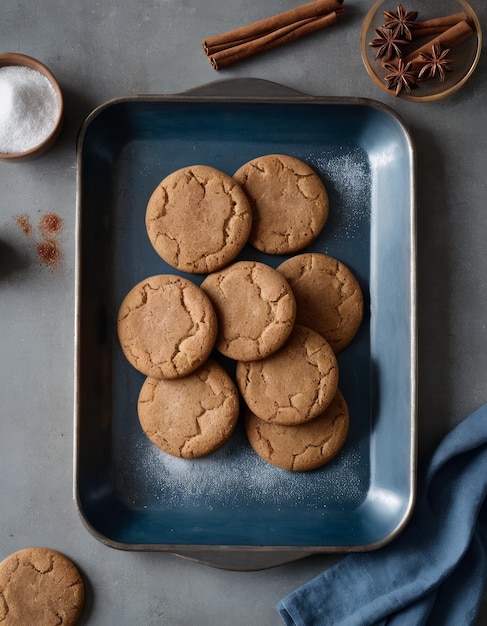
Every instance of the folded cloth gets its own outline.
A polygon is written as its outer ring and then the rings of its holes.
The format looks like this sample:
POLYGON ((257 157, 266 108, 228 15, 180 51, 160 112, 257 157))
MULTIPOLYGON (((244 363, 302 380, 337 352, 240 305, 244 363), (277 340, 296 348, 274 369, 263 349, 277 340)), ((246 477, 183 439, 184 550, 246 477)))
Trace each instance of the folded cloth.
POLYGON ((277 604, 281 617, 288 626, 420 626, 467 626, 475 623, 487 583, 487 403, 463 421, 446 436, 436 449, 419 480, 416 506, 410 521, 402 533, 393 541, 377 551, 346 556, 339 563, 285 597, 277 604))

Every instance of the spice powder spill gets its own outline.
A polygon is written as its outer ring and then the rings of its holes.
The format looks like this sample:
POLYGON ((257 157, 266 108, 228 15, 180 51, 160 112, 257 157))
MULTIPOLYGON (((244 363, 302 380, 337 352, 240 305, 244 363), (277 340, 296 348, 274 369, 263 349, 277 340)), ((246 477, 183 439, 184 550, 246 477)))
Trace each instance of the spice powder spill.
POLYGON ((39 259, 45 264, 49 266, 52 266, 59 261, 61 257, 61 253, 58 245, 56 241, 52 239, 47 239, 37 245, 37 251, 39 259))
POLYGON ((51 212, 46 212, 39 217, 38 228, 39 232, 43 235, 43 241, 37 244, 37 253, 40 260, 46 265, 52 268, 55 264, 59 262, 61 258, 61 251, 58 243, 55 237, 62 231, 63 225, 63 221, 61 217, 51 212))
MULTIPOLYGON (((36 248, 38 258, 44 264, 51 268, 60 261, 62 256, 60 247, 56 237, 63 230, 63 219, 54 213, 50 212, 46 212, 41 215, 37 225, 37 229, 42 236, 42 240, 37 243, 36 248)), ((33 234, 33 229, 31 221, 27 214, 20 214, 15 217, 16 223, 25 236, 31 237, 33 234)))
POLYGON ((47 212, 40 217, 38 225, 39 231, 45 236, 57 234, 61 232, 62 228, 63 222, 62 218, 51 212, 47 212))
POLYGON ((16 222, 17 224, 21 230, 25 235, 30 237, 32 234, 32 224, 31 224, 29 216, 26 214, 21 214, 16 217, 16 222))

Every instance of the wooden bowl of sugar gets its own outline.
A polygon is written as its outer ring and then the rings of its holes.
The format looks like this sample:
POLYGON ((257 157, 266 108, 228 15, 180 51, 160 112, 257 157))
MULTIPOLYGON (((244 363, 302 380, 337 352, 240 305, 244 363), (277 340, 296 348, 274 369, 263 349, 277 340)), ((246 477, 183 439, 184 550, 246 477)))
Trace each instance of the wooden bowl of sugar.
POLYGON ((57 140, 61 129, 64 112, 63 96, 56 78, 46 66, 35 58, 19 53, 0 53, 0 160, 15 162, 31 160, 40 156, 49 150, 57 140))

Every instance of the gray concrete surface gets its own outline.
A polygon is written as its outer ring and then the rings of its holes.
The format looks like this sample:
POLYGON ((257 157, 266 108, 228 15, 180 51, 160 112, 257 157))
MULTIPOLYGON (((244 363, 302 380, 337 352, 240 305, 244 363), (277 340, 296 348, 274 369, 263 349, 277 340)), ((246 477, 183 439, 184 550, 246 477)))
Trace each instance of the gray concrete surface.
MULTIPOLYGON (((378 90, 369 79, 360 60, 359 41, 361 21, 373 0, 346 0, 347 14, 338 26, 216 73, 202 53, 200 41, 208 36, 292 7, 291 0, 270 0, 264 4, 245 0, 60 0, 3 0, 0 15, 1 52, 14 51, 36 56, 53 70, 65 94, 66 118, 59 144, 39 160, 18 164, 0 163, 0 559, 25 546, 46 545, 64 552, 80 566, 88 585, 87 606, 81 623, 99 626, 171 625, 222 626, 276 626, 282 622, 274 606, 280 598, 333 563, 338 557, 318 556, 263 571, 248 573, 223 571, 168 555, 114 551, 95 540, 83 527, 72 498, 74 301, 74 260, 76 189, 76 136, 83 119, 96 106, 112 97, 140 93, 177 93, 220 78, 248 76, 269 79, 315 95, 360 96, 374 98, 396 108, 410 128, 416 141, 418 173, 419 454, 427 454, 443 434, 487 400, 487 254, 486 250, 487 94, 487 57, 485 52, 472 79, 461 91, 438 103, 418 104, 400 101, 378 90), (39 262, 36 247, 42 237, 36 226, 44 213, 52 212, 63 218, 63 230, 56 236, 63 257, 54 269, 39 262), (28 214, 34 231, 28 237, 18 226, 17 215, 28 214)), ((484 27, 487 19, 487 5, 479 0, 471 0, 484 27)), ((487 602, 477 623, 487 625, 487 602)))

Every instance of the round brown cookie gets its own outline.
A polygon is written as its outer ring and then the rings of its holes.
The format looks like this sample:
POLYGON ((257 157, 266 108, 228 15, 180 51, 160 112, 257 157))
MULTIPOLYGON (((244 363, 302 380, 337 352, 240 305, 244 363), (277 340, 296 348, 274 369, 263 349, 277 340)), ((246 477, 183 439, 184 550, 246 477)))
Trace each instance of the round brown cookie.
POLYGON ((201 287, 208 295, 216 311, 218 322, 218 334, 215 346, 221 353, 232 359, 250 361, 263 358, 274 352, 284 344, 292 330, 294 324, 296 309, 294 296, 287 282, 279 272, 265 264, 252 261, 241 261, 210 275, 202 282, 201 287))
POLYGON ((149 238, 157 253, 172 266, 186 272, 200 274, 214 271, 226 265, 234 259, 246 243, 251 228, 252 214, 249 202, 245 194, 238 184, 228 175, 214 168, 203 165, 195 165, 177 170, 166 177, 154 191, 148 203, 146 213, 146 227, 149 238))
POLYGON ((324 412, 308 423, 296 426, 285 426, 264 421, 260 419, 247 409, 244 419, 245 429, 250 443, 255 452, 267 462, 283 469, 295 471, 306 471, 321 467, 337 455, 344 445, 349 430, 349 411, 343 395, 337 390, 335 397, 324 412))
POLYGON ((354 337, 361 323, 363 316, 363 295, 357 280, 349 269, 341 262, 329 256, 318 253, 306 253, 289 258, 277 268, 289 282, 296 298, 297 306, 296 322, 316 330, 328 341, 336 353, 346 347, 354 337))
POLYGON ((215 312, 209 299, 199 287, 189 280, 182 277, 167 274, 149 277, 139 283, 126 295, 119 309, 118 322, 118 335, 122 349, 128 361, 139 371, 148 376, 155 378, 176 378, 187 374, 197 369, 208 357, 214 345, 217 331, 217 322, 215 312))
POLYGON ((317 173, 308 165, 299 159, 286 155, 272 154, 255 158, 239 168, 233 177, 242 187, 251 201, 253 220, 249 243, 259 250, 271 254, 288 254, 302 249, 312 242, 319 234, 328 218, 329 204, 327 191, 317 173))
POLYGON ((4 626, 51 626, 56 623, 65 626, 72 626, 77 623, 82 612, 85 596, 84 585, 79 572, 73 563, 64 555, 56 551, 41 547, 33 547, 20 550, 5 558, 0 564, 0 623, 4 626))
POLYGON ((247 405, 260 419, 277 424, 290 425, 302 424, 311 420, 325 410, 335 395, 338 384, 338 366, 335 355, 330 346, 322 336, 307 327, 295 325, 290 337, 282 348, 272 355, 260 361, 238 363, 236 371, 237 384, 247 405))
POLYGON ((238 392, 231 378, 222 367, 210 359, 195 372, 181 379, 169 380, 159 380, 147 378, 140 391, 138 402, 138 414, 142 428, 149 439, 159 448, 171 455, 186 458, 194 458, 206 455, 216 450, 230 437, 237 423, 239 408, 238 392))

